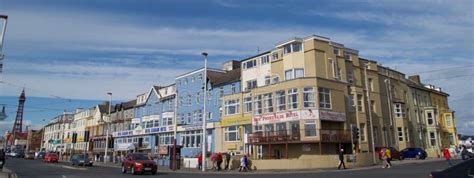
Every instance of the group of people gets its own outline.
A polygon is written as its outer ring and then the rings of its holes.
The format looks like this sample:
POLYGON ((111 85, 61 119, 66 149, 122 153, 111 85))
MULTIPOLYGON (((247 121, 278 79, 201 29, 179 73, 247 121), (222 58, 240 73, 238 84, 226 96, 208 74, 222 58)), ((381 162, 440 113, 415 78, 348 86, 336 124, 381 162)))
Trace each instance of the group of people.
MULTIPOLYGON (((461 153, 460 155, 462 160, 466 160, 469 159, 474 158, 474 153, 469 152, 465 145, 462 145, 461 148, 461 153)), ((448 165, 451 166, 453 165, 451 161, 452 156, 451 153, 448 148, 444 148, 442 152, 445 159, 448 165)))
POLYGON ((380 156, 382 160, 382 168, 391 168, 392 166, 391 162, 392 158, 391 149, 389 148, 382 148, 380 151, 380 156))
MULTIPOLYGON (((222 169, 222 163, 224 163, 224 170, 230 171, 232 168, 232 160, 235 155, 233 152, 229 152, 231 153, 215 153, 211 154, 210 159, 210 160, 212 164, 212 170, 221 171, 222 169)), ((242 171, 248 171, 249 169, 249 160, 245 154, 240 160, 239 172, 242 171)), ((202 169, 202 153, 198 153, 198 169, 202 169)))

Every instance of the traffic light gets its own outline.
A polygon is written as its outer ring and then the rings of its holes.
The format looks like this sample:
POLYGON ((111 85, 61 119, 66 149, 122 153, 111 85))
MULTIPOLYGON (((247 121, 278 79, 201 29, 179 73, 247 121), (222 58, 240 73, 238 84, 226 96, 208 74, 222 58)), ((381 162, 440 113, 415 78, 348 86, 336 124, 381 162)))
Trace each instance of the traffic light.
POLYGON ((77 133, 73 133, 72 138, 72 143, 76 143, 77 141, 77 133))
POLYGON ((89 142, 90 132, 91 131, 85 131, 84 134, 84 142, 89 142))
POLYGON ((352 133, 354 141, 357 142, 359 139, 359 128, 356 127, 352 127, 352 133))

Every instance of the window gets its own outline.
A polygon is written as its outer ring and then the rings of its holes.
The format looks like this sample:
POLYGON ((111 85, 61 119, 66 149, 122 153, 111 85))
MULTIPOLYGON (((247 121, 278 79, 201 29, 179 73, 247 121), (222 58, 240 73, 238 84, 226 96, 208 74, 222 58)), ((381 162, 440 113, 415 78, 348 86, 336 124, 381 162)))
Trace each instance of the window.
POLYGON ((191 113, 188 113, 187 118, 187 124, 191 124, 191 113))
POLYGON ((254 97, 254 108, 255 106, 254 113, 257 114, 261 114, 262 112, 262 108, 261 95, 257 95, 259 96, 254 97))
POLYGON ((192 99, 190 94, 188 94, 187 97, 187 103, 189 107, 192 103, 192 99))
POLYGON ((430 145, 432 146, 436 146, 436 137, 434 132, 430 132, 429 136, 431 137, 429 137, 430 141, 430 145))
POLYGON ((250 69, 254 67, 256 67, 257 63, 255 59, 251 60, 250 60, 243 63, 243 69, 250 69))
POLYGON ((231 87, 232 94, 236 93, 236 85, 234 84, 232 84, 231 87))
POLYGON ((278 52, 273 52, 272 55, 272 61, 278 60, 278 52))
POLYGON ((355 110, 355 104, 354 97, 351 93, 351 95, 349 95, 348 99, 349 107, 349 111, 354 112, 355 110))
POLYGON ((207 116, 207 120, 211 120, 213 117, 212 112, 208 112, 207 116))
POLYGON ((153 128, 154 127, 159 127, 160 126, 159 121, 160 120, 154 120, 153 128))
POLYGON ((348 81, 350 84, 354 84, 354 74, 352 70, 348 70, 347 77, 348 77, 348 81))
POLYGON ((160 146, 167 145, 171 145, 172 143, 173 133, 163 133, 165 134, 160 134, 159 139, 159 144, 160 146))
POLYGON ((330 89, 326 88, 319 87, 318 89, 319 91, 319 105, 320 109, 331 109, 330 89))
POLYGON ((284 46, 283 47, 283 54, 287 54, 293 52, 297 52, 302 51, 302 43, 297 42, 297 43, 288 44, 284 46))
POLYGON ((226 115, 230 115, 239 113, 240 107, 239 99, 233 99, 231 100, 227 100, 225 103, 225 113, 226 115))
POLYGON ((400 118, 401 117, 405 117, 404 106, 404 105, 400 103, 396 103, 394 109, 395 111, 394 112, 396 117, 400 118))
POLYGON ((360 126, 360 139, 361 141, 365 141, 366 139, 365 132, 366 134, 365 130, 366 128, 365 127, 365 123, 361 123, 360 126))
POLYGON ((252 111, 252 101, 251 97, 245 97, 244 100, 244 112, 247 113, 252 111))
POLYGON ((290 68, 290 70, 286 70, 285 73, 285 80, 290 80, 294 78, 293 76, 293 72, 290 68))
POLYGON ((405 134, 404 132, 405 136, 405 139, 408 143, 410 141, 409 138, 409 131, 407 127, 405 127, 405 134))
POLYGON ((194 147, 192 148, 200 147, 201 145, 201 140, 202 132, 199 130, 195 131, 187 131, 183 133, 182 132, 181 139, 181 145, 183 145, 183 147, 194 147))
POLYGON ((298 90, 297 88, 293 88, 288 90, 288 109, 297 109, 298 107, 298 90))
POLYGON ((271 80, 270 76, 265 76, 265 85, 270 85, 271 84, 271 80))
POLYGON ((273 83, 271 84, 278 83, 279 82, 279 78, 280 77, 276 76, 274 77, 273 78, 271 83, 273 83))
POLYGON ((376 107, 374 99, 373 101, 372 99, 370 103, 371 103, 372 112, 375 113, 376 113, 376 107))
POLYGON ((345 52, 344 55, 345 53, 344 58, 345 56, 345 60, 352 61, 352 58, 350 53, 345 52))
POLYGON ((338 78, 337 73, 337 67, 335 62, 331 59, 329 59, 329 63, 332 67, 333 76, 334 78, 338 78))
POLYGON ((231 127, 226 127, 224 130, 225 136, 225 140, 226 142, 230 142, 239 141, 240 139, 239 129, 238 126, 229 126, 231 127))
POLYGON ((370 91, 374 91, 373 79, 371 78, 369 78, 368 81, 369 89, 370 91))
POLYGON ((265 55, 261 57, 261 63, 262 65, 265 64, 269 63, 269 56, 267 55, 265 55))
POLYGON ((429 125, 433 125, 434 124, 434 120, 432 112, 428 112, 427 115, 427 121, 429 125))
POLYGON ((305 132, 305 136, 308 137, 312 137, 317 136, 316 127, 316 123, 313 119, 312 121, 305 121, 304 126, 305 132))
POLYGON ((146 121, 146 125, 145 128, 149 128, 153 127, 153 121, 148 121, 147 123, 146 121))
POLYGON ((286 135, 286 122, 281 122, 283 123, 277 123, 276 126, 276 131, 277 131, 279 135, 286 135))
POLYGON ((264 111, 265 113, 269 113, 273 112, 273 97, 272 93, 268 93, 263 95, 264 103, 264 111))
POLYGON ((357 108, 358 112, 363 112, 363 96, 360 94, 358 94, 357 97, 357 108))
POLYGON ((335 55, 339 55, 339 49, 338 48, 334 48, 333 51, 333 52, 335 55))
POLYGON ((296 68, 294 69, 290 69, 285 71, 285 80, 291 80, 291 79, 304 77, 304 69, 302 68, 296 68))
POLYGON ((446 114, 445 116, 446 122, 446 127, 449 127, 447 128, 452 127, 452 122, 451 115, 450 114, 446 114))
POLYGON ((315 100, 314 91, 313 87, 305 87, 303 90, 303 95, 304 107, 307 108, 315 107, 315 100))
POLYGON ((399 141, 403 141, 403 131, 402 127, 398 127, 397 130, 398 135, 398 139, 399 141))
POLYGON ((454 140, 454 136, 451 132, 448 136, 450 143, 450 145, 455 145, 454 140))
POLYGON ((274 129, 274 125, 272 124, 267 124, 269 125, 265 125, 265 131, 267 134, 268 135, 273 135, 274 129))
POLYGON ((285 91, 283 90, 279 91, 277 91, 276 94, 276 103, 277 111, 284 111, 286 108, 285 95, 285 91))
POLYGON ((249 80, 251 81, 247 81, 247 90, 250 90, 254 88, 257 88, 257 81, 255 80, 249 80))

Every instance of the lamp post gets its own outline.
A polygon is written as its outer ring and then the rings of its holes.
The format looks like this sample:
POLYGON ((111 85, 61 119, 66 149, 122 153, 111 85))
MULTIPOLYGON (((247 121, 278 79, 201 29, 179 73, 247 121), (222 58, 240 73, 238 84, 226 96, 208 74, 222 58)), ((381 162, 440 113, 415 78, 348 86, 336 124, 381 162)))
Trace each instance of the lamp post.
MULTIPOLYGON (((109 138, 108 140, 109 136, 109 129, 107 125, 109 123, 106 121, 105 120, 104 125, 106 129, 106 139, 105 148, 104 163, 107 163, 108 155, 108 148, 109 138)), ((108 92, 107 94, 109 97, 109 101, 108 114, 109 120, 110 118, 112 97, 112 93, 110 92, 108 92)))
POLYGON ((370 94, 368 86, 368 82, 367 69, 369 66, 368 62, 367 64, 366 62, 364 65, 365 84, 366 95, 367 99, 368 113, 370 122, 371 138, 371 146, 373 153, 372 152, 373 158, 373 163, 376 164, 375 150, 374 135, 373 123, 372 114, 372 107, 370 98, 370 94))
POLYGON ((202 150, 201 154, 202 156, 202 171, 205 172, 206 170, 207 165, 206 163, 206 159, 207 153, 206 155, 207 150, 206 148, 207 144, 206 139, 206 128, 207 112, 206 108, 207 102, 207 60, 208 54, 205 52, 201 53, 204 57, 204 75, 203 79, 204 89, 204 101, 203 112, 204 112, 202 124, 202 140, 201 144, 202 150))

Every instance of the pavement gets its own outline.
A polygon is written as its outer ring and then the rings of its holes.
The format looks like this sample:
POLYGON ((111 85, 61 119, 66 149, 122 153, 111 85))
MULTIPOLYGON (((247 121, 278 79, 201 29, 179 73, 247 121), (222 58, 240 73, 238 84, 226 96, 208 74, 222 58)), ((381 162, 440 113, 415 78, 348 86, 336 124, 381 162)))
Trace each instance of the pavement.
MULTIPOLYGON (((159 169, 158 177, 197 178, 202 177, 209 178, 218 177, 233 178, 252 177, 256 176, 264 178, 287 178, 290 176, 293 178, 328 178, 332 177, 343 178, 399 178, 420 178, 429 177, 429 172, 442 170, 448 167, 445 161, 438 159, 431 159, 429 160, 415 160, 393 161, 393 167, 389 169, 382 169, 380 165, 343 170, 331 169, 305 170, 283 170, 255 171, 242 173, 237 171, 223 172, 217 172, 211 171, 205 172, 201 172, 195 169, 185 170, 181 170, 174 172, 167 169, 159 169)), ((19 178, 78 178, 82 177, 95 178, 112 178, 133 177, 133 175, 121 173, 119 166, 115 165, 104 165, 97 163, 92 167, 82 167, 72 166, 67 163, 44 163, 39 160, 27 160, 16 158, 12 158, 8 160, 4 171, 9 170, 11 175, 15 175, 19 178)), ((453 160, 454 164, 460 162, 459 160, 453 160)), ((145 176, 154 177, 150 174, 144 175, 145 176)))

